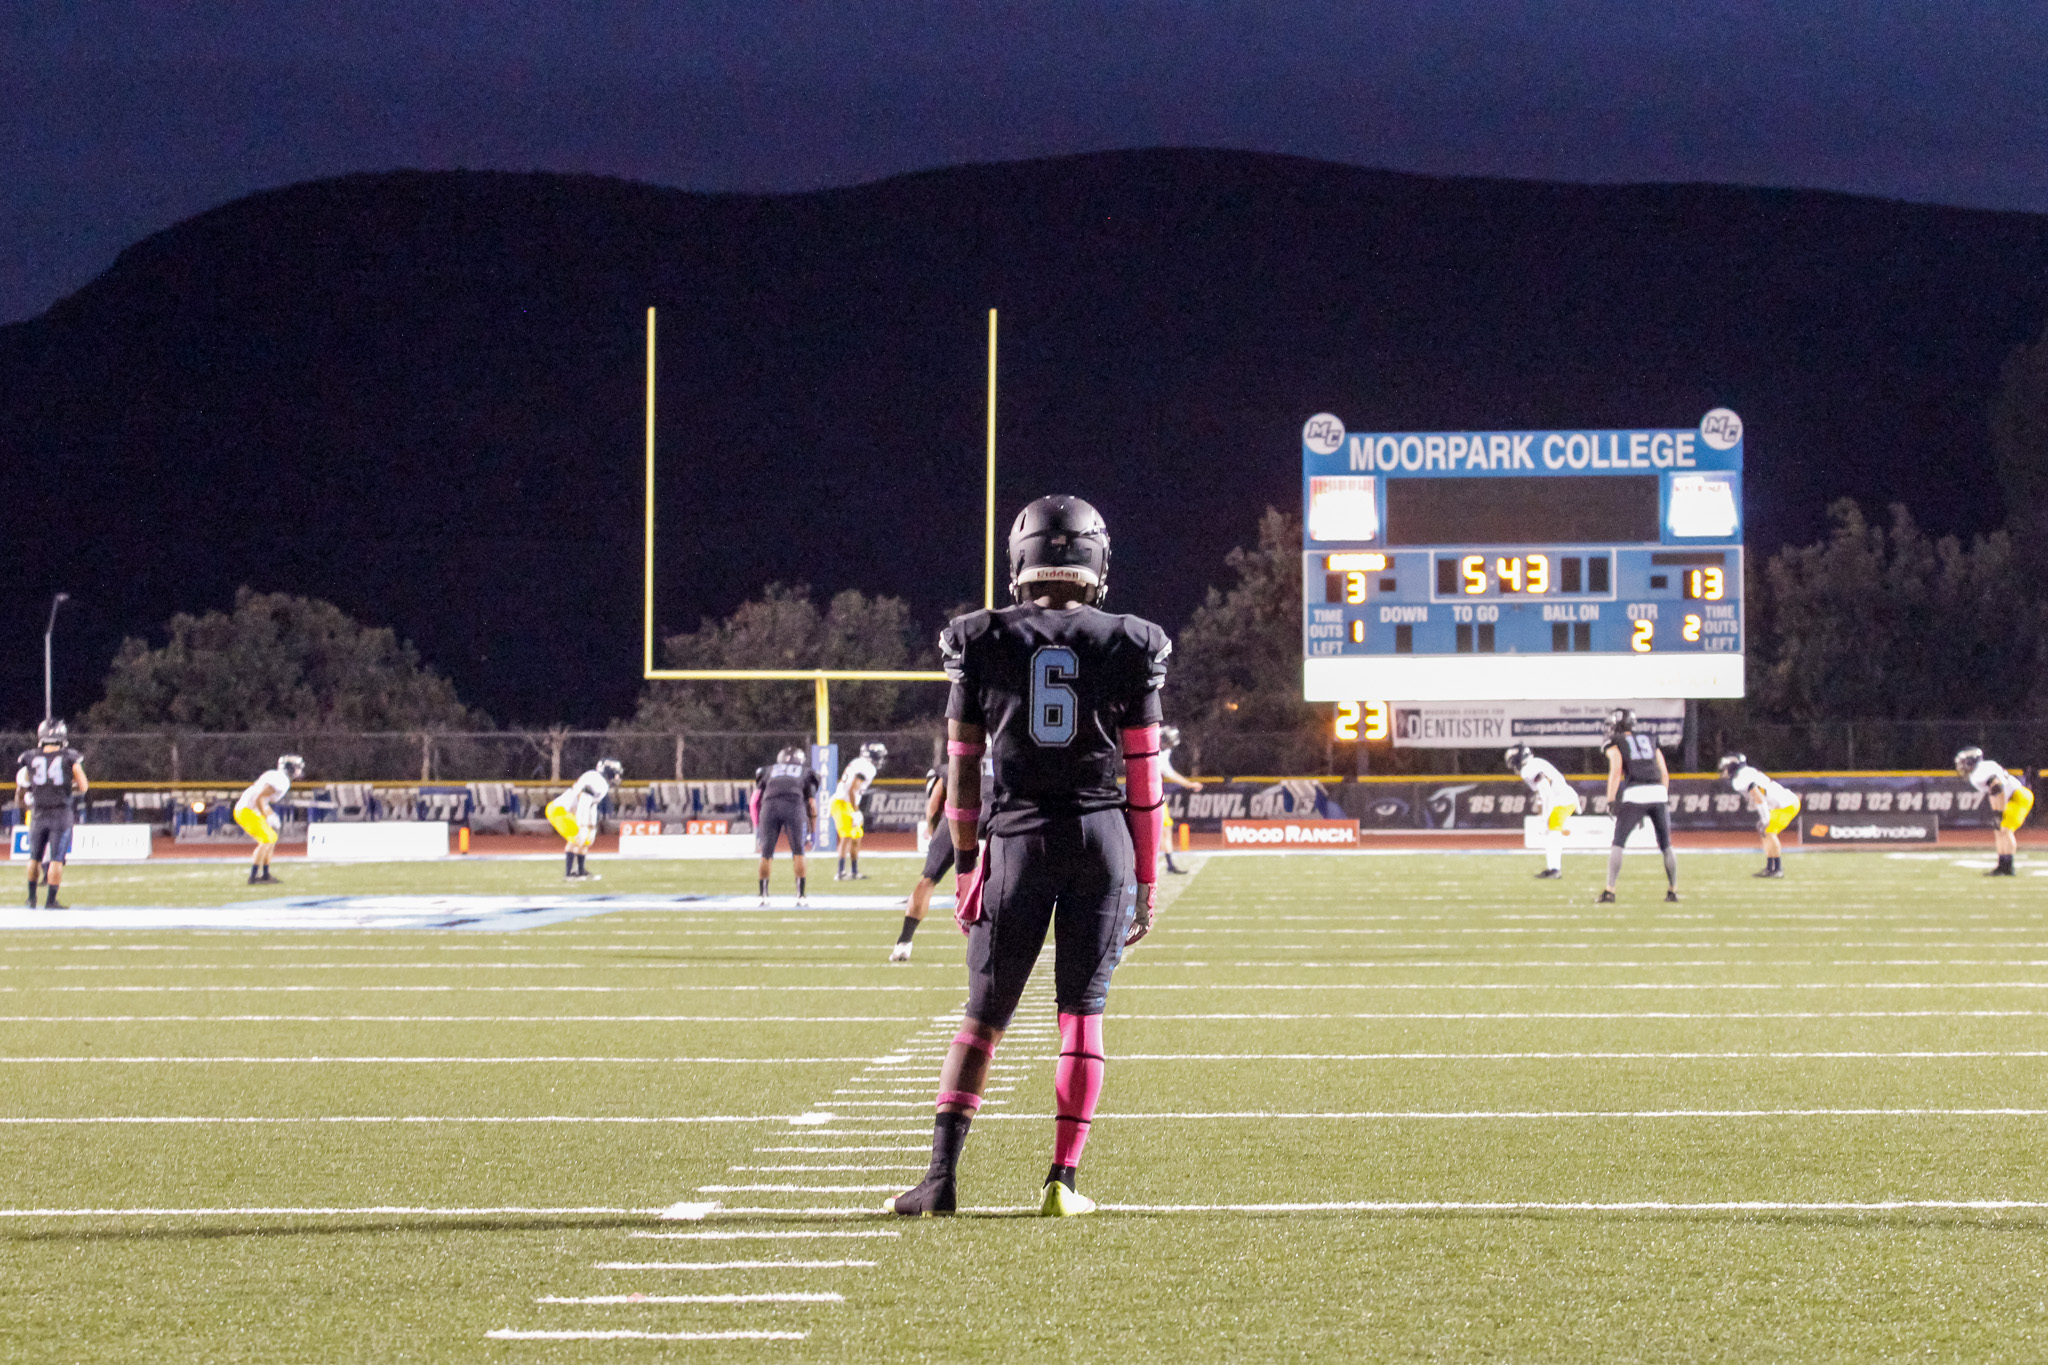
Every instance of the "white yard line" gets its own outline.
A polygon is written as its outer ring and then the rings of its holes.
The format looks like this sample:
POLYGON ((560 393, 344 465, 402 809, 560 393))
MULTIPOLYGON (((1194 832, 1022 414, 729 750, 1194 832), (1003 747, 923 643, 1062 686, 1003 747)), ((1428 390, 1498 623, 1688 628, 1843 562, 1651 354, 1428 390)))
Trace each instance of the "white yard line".
POLYGON ((709 1184, 696 1187, 696 1192, 712 1194, 737 1193, 847 1193, 896 1192, 902 1189, 901 1181, 884 1184, 858 1185, 831 1185, 821 1186, 790 1184, 709 1184))
POLYGON ((484 1334, 490 1339, 514 1341, 592 1341, 615 1340, 682 1341, 688 1342, 757 1340, 770 1341, 805 1341, 809 1334, 803 1331, 738 1330, 693 1332, 653 1332, 633 1330, 531 1330, 497 1329, 484 1334))
POLYGON ((660 1209, 599 1206, 489 1206, 465 1207, 393 1206, 324 1207, 252 1206, 240 1207, 159 1208, 155 1207, 107 1208, 54 1208, 0 1209, 0 1218, 138 1217, 200 1217, 303 1216, 307 1217, 394 1216, 464 1217, 514 1215, 558 1216, 579 1215, 658 1215, 660 1209))
POLYGON ((267 1126, 289 1125, 460 1124, 511 1125, 566 1124, 682 1125, 699 1124, 788 1124, 791 1116, 580 1116, 566 1115, 502 1116, 496 1115, 460 1116, 403 1115, 397 1116, 164 1116, 0 1117, 0 1125, 28 1126, 43 1125, 244 1125, 267 1126))
POLYGON ((716 1271, 723 1270, 874 1268, 879 1262, 868 1260, 747 1260, 708 1262, 643 1262, 615 1261, 594 1263, 594 1268, 604 1270, 716 1271))
POLYGON ((61 1064, 110 1064, 133 1065, 176 1064, 251 1064, 314 1065, 339 1064, 476 1065, 579 1064, 768 1066, 788 1065, 843 1065, 871 1060, 857 1057, 757 1057, 753 1058, 668 1056, 544 1055, 520 1056, 431 1056, 381 1055, 359 1056, 268 1056, 246 1055, 197 1056, 81 1056, 0 1056, 0 1065, 61 1064))
POLYGON ((403 993, 578 994, 697 993, 739 994, 760 993, 938 993, 959 997, 965 993, 960 985, 868 985, 827 983, 796 985, 688 984, 660 983, 634 986, 580 985, 285 985, 273 986, 216 984, 175 985, 3 986, 0 993, 267 993, 403 993))
POLYGON ((2048 1011, 2024 1010, 1925 1010, 1921 1011, 1504 1011, 1295 1013, 1279 1012, 1226 1012, 1171 1014, 1111 1013, 1106 1020, 1113 1023, 1129 1020, 1164 1021, 1307 1021, 1352 1020, 1414 1021, 1541 1020, 1627 1021, 1648 1020, 1743 1020, 1904 1019, 1935 1018, 2048 1018, 2048 1011))
POLYGON ((793 1230, 789 1231, 755 1231, 629 1232, 627 1236, 635 1239, 709 1241, 780 1240, 872 1238, 900 1238, 902 1233, 894 1231, 867 1230, 857 1231, 793 1230))
MULTIPOLYGON (((1807 1201, 1785 1200, 1675 1201, 1657 1200, 1619 1201, 1353 1201, 1223 1204, 1099 1204, 1100 1210, 1113 1213, 1270 1213, 1349 1212, 1394 1214, 1454 1212, 1657 1213, 1661 1212, 1760 1213, 1785 1212, 1866 1214, 1921 1211, 1984 1212, 2048 1212, 2048 1200, 1960 1199, 1954 1200, 1807 1201)), ((721 1208, 721 1216, 767 1217, 784 1216, 874 1219, 895 1217, 878 1207, 824 1206, 803 1208, 762 1206, 721 1208)), ((1035 1205, 963 1206, 958 1212, 969 1215, 1014 1215, 1035 1213, 1035 1205)))
POLYGON ((0 1023, 133 1023, 320 1022, 401 1023, 641 1023, 818 1024, 919 1022, 915 1016, 781 1016, 689 1015, 540 1015, 524 1014, 472 1015, 368 1015, 346 1014, 316 1015, 265 1014, 182 1015, 126 1015, 0 1015, 0 1023))
POLYGON ((779 1165, 753 1166, 737 1165, 728 1167, 729 1173, 756 1174, 795 1173, 831 1173, 897 1171, 915 1171, 927 1169, 922 1165, 865 1164, 861 1165, 779 1165))
POLYGON ((663 1304, 668 1305, 786 1303, 844 1303, 843 1295, 830 1292, 768 1292, 750 1293, 683 1295, 625 1294, 582 1296, 540 1296, 533 1301, 538 1304, 585 1305, 663 1304))

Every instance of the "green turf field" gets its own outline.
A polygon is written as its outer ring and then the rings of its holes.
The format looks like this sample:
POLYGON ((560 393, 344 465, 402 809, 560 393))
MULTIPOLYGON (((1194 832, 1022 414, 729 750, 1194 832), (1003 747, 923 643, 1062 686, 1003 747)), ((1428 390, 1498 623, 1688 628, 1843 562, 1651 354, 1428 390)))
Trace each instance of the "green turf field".
MULTIPOLYGON (((962 1001, 961 938, 935 920, 908 966, 885 963, 897 912, 781 909, 618 913, 516 932, 17 932, 0 939, 1 1357, 28 1360, 1080 1360, 2039 1359, 2048 1349, 2048 939, 2041 880, 1987 881, 1954 856, 1795 855, 1785 882, 1751 881, 1752 856, 1688 856, 1683 905, 1662 905, 1655 859, 1630 859, 1619 907, 1592 906, 1598 859, 1573 858, 1564 884, 1534 882, 1531 857, 1211 857, 1118 975, 1105 1034, 1112 1060, 1081 1187, 1111 1206, 1091 1220, 1028 1219, 1050 1150, 1051 999, 1035 992, 1006 1046, 963 1167, 962 1200, 990 1213, 907 1224, 867 1213, 922 1170, 935 1070, 962 1001), (493 1333, 791 1334, 714 1340, 492 1338, 493 1333), (684 1200, 720 1204, 699 1221, 659 1222, 650 1211, 684 1200)), ((279 866, 291 894, 562 891, 553 863, 453 863, 371 868, 279 866)), ((231 865, 74 870, 75 904, 195 905, 254 895, 231 865)), ((600 891, 748 891, 749 864, 611 863, 600 891)), ((907 888, 915 864, 877 859, 864 889, 907 888)))

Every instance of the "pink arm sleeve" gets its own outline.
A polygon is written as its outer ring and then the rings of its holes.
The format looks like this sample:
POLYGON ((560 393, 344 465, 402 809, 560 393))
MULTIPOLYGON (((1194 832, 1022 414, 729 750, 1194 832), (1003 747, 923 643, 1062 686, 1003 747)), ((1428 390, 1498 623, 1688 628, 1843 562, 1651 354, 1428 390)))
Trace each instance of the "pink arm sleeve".
POLYGON ((749 823, 758 829, 759 821, 758 813, 763 790, 757 786, 751 794, 749 800, 749 823))
POLYGON ((1131 833, 1135 854, 1135 880, 1142 884, 1155 884, 1161 824, 1159 811, 1163 803, 1163 787, 1159 758, 1159 726, 1122 730, 1122 744, 1127 773, 1125 818, 1131 833))

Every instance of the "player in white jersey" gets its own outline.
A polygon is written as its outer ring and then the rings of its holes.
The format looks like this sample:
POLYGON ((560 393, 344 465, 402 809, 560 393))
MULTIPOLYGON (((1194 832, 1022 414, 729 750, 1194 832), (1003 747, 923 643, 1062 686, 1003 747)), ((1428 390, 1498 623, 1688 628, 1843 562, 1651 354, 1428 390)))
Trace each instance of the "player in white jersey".
POLYGON ((1755 812, 1766 865, 1756 876, 1763 878, 1783 877, 1781 832, 1792 824, 1802 808, 1799 796, 1752 765, 1743 753, 1724 755, 1719 762, 1719 772, 1755 812))
POLYGON ((581 775, 571 787, 546 805, 545 815, 551 825, 565 841, 565 878, 573 880, 599 879, 587 871, 586 856, 601 829, 600 806, 623 775, 622 763, 614 758, 603 758, 590 770, 581 775))
MULTIPOLYGON (((1171 761, 1172 749, 1180 744, 1181 734, 1176 726, 1164 726, 1161 730, 1161 744, 1158 757, 1159 771, 1163 782, 1197 792, 1201 791, 1201 783, 1180 774, 1171 761)), ((1176 865, 1172 856, 1172 816, 1167 804, 1161 801, 1162 834, 1161 848, 1166 871, 1171 874, 1183 874, 1185 870, 1176 865)))
POLYGON ((293 781, 304 775, 304 760, 297 754, 287 754, 279 757, 275 766, 258 777, 238 798, 234 808, 234 820, 255 840, 256 846, 248 880, 250 884, 276 882, 271 870, 271 860, 281 832, 281 821, 273 805, 290 791, 293 781))
POLYGON ((2017 831, 2025 821, 2034 803, 2033 793, 2019 777, 1998 763, 1985 758, 1981 747, 1971 746, 1959 751, 1955 759, 1956 769, 1972 788, 1984 794, 1990 807, 2002 814, 1994 836, 1998 861, 1990 876, 2015 876, 2014 859, 2017 848, 2017 831))
POLYGON ((1558 879, 1562 877, 1561 861, 1567 819, 1581 810, 1581 797, 1553 764, 1535 755, 1527 744, 1518 744, 1505 751, 1504 759, 1509 770, 1517 775, 1532 793, 1545 823, 1545 869, 1536 876, 1540 879, 1558 879))
POLYGON ((861 802, 887 756, 886 747, 878 742, 863 745, 859 754, 842 772, 829 807, 839 842, 839 861, 834 880, 863 879, 858 862, 860 847, 864 832, 864 817, 861 810, 861 802))

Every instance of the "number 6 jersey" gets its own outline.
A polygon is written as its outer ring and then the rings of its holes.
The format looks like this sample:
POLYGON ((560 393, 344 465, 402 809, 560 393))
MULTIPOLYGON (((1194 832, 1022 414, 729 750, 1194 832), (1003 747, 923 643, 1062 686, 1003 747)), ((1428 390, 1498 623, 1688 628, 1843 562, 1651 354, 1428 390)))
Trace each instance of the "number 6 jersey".
POLYGON ((967 614, 952 621, 939 636, 943 665, 952 683, 948 718, 982 727, 986 731, 994 791, 984 793, 984 830, 996 837, 1032 833, 1055 821, 1123 807, 1125 798, 1118 784, 1122 729, 1158 723, 1162 717, 1160 695, 1171 645, 1163 629, 1144 619, 1083 606, 1057 608, 1022 605, 967 614))

